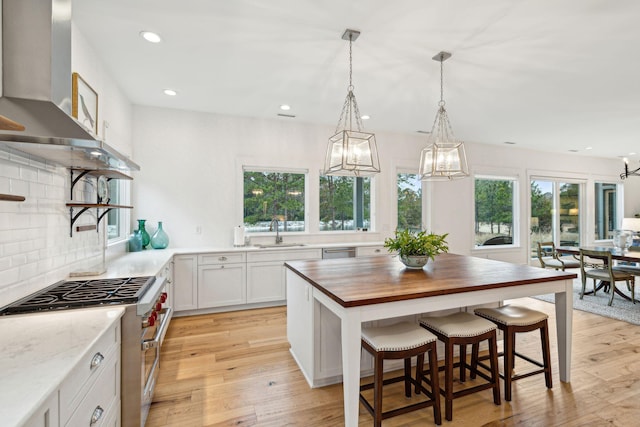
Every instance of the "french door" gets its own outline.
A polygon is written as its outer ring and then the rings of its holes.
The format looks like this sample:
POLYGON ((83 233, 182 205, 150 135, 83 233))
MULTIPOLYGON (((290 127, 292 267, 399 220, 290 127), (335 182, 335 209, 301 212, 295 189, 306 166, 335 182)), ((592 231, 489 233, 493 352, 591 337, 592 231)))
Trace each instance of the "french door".
POLYGON ((582 233, 581 226, 581 213, 583 186, 580 182, 570 182, 562 179, 534 178, 530 182, 531 186, 530 217, 530 240, 532 257, 536 257, 537 247, 537 242, 545 242, 552 241, 558 246, 580 246, 582 233))

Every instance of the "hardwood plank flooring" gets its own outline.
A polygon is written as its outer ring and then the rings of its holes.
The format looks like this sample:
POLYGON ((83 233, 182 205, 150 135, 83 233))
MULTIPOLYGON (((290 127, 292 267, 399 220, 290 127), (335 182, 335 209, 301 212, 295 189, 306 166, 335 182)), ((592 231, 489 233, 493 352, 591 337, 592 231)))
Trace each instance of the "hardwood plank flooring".
MULTIPOLYGON (((286 307, 271 308, 186 317, 173 318, 162 349, 160 374, 146 427, 249 426, 274 426, 332 427, 343 425, 342 388, 340 384, 314 389, 310 388, 290 354, 286 334, 286 307)), ((443 425, 468 426, 636 426, 640 415, 640 327, 580 311, 574 311, 572 380, 570 384, 561 383, 558 377, 554 305, 538 300, 527 298, 513 301, 549 313, 551 321, 551 342, 554 388, 548 391, 540 374, 514 382, 512 401, 498 406, 493 404, 490 390, 454 400, 453 422, 443 421, 443 425)), ((403 427, 434 424, 431 407, 383 421, 384 427, 403 427)), ((518 350, 537 357, 539 353, 539 333, 518 335, 518 350)), ((385 387, 385 404, 403 403, 402 384, 385 387)), ((373 420, 366 410, 360 405, 359 425, 370 426, 373 420)), ((526 368, 517 363, 516 370, 526 368)))

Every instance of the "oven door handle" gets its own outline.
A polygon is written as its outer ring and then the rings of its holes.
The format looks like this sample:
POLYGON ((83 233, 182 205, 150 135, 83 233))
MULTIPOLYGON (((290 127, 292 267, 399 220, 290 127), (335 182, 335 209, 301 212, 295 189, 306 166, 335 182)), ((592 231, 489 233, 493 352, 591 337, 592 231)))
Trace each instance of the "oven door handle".
POLYGON ((158 348, 161 344, 167 331, 168 325, 170 321, 172 313, 172 308, 168 307, 170 308, 165 308, 165 310, 163 318, 159 328, 157 330, 155 336, 151 339, 142 341, 142 350, 147 350, 153 348, 158 348))

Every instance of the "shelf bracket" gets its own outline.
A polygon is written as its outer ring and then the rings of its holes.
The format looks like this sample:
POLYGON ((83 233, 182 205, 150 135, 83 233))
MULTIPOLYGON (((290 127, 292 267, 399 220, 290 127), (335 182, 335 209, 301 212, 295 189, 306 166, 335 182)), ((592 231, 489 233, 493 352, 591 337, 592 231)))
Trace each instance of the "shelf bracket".
POLYGON ((73 237, 73 225, 82 214, 90 208, 86 207, 81 208, 79 212, 74 216, 73 211, 74 211, 73 207, 70 207, 70 219, 71 217, 70 226, 70 237, 73 237))
MULTIPOLYGON (((97 225, 99 225, 100 222, 107 213, 113 209, 114 208, 107 208, 103 213, 98 215, 97 225)), ((95 228, 98 229, 98 227, 95 228)))
POLYGON ((83 178, 83 177, 89 173, 89 170, 85 170, 81 171, 79 175, 74 179, 73 177, 74 173, 74 169, 70 169, 70 178, 71 182, 70 193, 70 200, 73 200, 73 190, 78 181, 83 178))

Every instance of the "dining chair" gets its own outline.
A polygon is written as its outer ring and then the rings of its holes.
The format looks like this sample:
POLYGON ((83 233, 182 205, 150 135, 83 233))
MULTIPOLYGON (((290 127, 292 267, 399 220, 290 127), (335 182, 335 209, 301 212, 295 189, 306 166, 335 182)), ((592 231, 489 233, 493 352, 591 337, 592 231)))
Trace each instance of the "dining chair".
POLYGON ((610 297, 608 305, 612 306, 614 294, 616 290, 615 285, 615 281, 625 281, 628 289, 631 293, 631 300, 635 304, 635 296, 634 298, 635 288, 634 277, 632 274, 614 269, 612 256, 611 252, 607 251, 590 250, 580 249, 580 268, 582 284, 582 288, 579 299, 583 299, 586 289, 586 279, 590 277, 593 281, 593 294, 596 295, 597 288, 596 285, 596 280, 607 282, 610 286, 610 297), (592 261, 593 259, 602 261, 602 264, 597 264, 592 261))
POLYGON ((579 260, 572 256, 560 256, 556 250, 554 242, 537 242, 537 255, 542 268, 551 268, 564 271, 567 268, 579 268, 580 264, 579 260))

